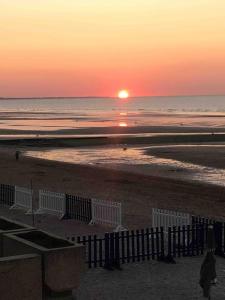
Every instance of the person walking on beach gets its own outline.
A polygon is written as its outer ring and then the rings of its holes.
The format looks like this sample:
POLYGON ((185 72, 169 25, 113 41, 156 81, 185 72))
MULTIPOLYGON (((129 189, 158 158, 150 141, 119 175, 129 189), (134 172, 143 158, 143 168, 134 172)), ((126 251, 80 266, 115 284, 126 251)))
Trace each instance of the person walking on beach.
POLYGON ((20 151, 17 150, 15 154, 16 161, 20 160, 19 159, 20 151))
POLYGON ((199 283, 203 290, 203 296, 208 299, 210 300, 211 298, 211 287, 212 281, 216 278, 216 274, 215 265, 216 261, 215 259, 212 251, 208 251, 204 260, 201 267, 200 274, 200 279, 199 283))
POLYGON ((215 251, 216 247, 215 233, 213 225, 210 224, 208 227, 207 238, 207 253, 203 262, 201 266, 200 275, 200 279, 199 283, 203 290, 203 296, 208 299, 212 299, 210 294, 211 290, 211 285, 216 283, 217 279, 216 270, 216 260, 214 256, 215 251))

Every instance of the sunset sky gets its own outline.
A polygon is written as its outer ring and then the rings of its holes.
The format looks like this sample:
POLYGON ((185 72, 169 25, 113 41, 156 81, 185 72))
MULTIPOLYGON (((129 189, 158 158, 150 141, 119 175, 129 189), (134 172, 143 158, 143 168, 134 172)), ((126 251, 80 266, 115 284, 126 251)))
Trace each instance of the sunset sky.
POLYGON ((119 89, 125 88, 129 90, 131 96, 162 95, 225 94, 225 0, 219 0, 79 0, 0 0, 0 97, 82 96, 115 96, 119 89))

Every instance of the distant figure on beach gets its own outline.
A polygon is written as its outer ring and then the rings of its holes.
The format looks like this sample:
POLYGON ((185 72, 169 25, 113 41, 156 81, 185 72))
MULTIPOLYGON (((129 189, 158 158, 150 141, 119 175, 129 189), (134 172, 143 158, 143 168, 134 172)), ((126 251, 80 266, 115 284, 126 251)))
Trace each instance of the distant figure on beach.
POLYGON ((15 154, 15 157, 18 162, 19 159, 20 151, 17 150, 15 154))
POLYGON ((216 271, 215 267, 216 261, 215 259, 212 251, 208 251, 204 260, 201 266, 200 275, 200 279, 199 283, 203 290, 203 296, 208 299, 210 300, 211 298, 210 294, 211 292, 211 285, 215 279, 216 277, 216 271))

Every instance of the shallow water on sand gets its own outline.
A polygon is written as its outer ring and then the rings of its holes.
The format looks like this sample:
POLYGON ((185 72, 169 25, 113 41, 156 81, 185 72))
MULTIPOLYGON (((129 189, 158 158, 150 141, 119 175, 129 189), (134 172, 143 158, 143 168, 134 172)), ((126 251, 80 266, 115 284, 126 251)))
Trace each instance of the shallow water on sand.
POLYGON ((163 177, 192 181, 202 182, 216 185, 225 186, 225 170, 183 162, 173 159, 160 158, 156 156, 146 154, 145 150, 152 147, 128 147, 124 145, 120 145, 116 146, 104 146, 84 148, 74 149, 69 148, 67 149, 57 149, 42 151, 26 151, 24 155, 45 159, 65 162, 77 164, 90 165, 127 171, 139 174, 146 174, 163 177))

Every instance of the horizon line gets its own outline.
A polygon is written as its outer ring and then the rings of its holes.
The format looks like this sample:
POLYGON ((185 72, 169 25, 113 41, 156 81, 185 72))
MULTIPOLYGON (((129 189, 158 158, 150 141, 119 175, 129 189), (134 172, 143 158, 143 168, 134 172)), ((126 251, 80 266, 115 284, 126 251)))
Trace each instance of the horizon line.
MULTIPOLYGON (((118 97, 114 96, 46 96, 37 97, 33 96, 35 97, 0 97, 0 100, 13 100, 32 99, 41 99, 39 100, 48 99, 75 99, 82 98, 80 99, 93 98, 98 98, 115 99, 119 99, 118 97)), ((135 96, 129 96, 128 98, 143 98, 152 97, 150 98, 157 97, 195 97, 214 96, 225 96, 225 94, 201 94, 181 95, 177 94, 179 95, 153 95, 135 96)))

